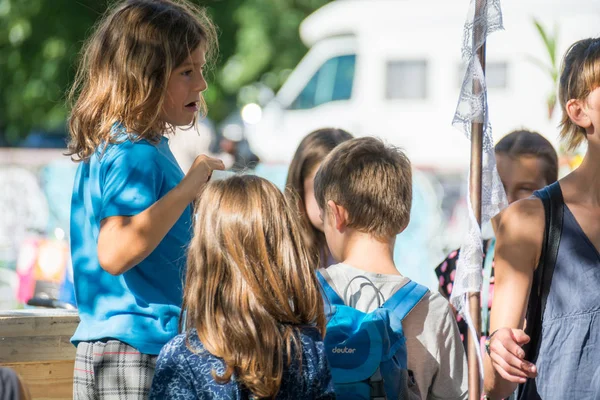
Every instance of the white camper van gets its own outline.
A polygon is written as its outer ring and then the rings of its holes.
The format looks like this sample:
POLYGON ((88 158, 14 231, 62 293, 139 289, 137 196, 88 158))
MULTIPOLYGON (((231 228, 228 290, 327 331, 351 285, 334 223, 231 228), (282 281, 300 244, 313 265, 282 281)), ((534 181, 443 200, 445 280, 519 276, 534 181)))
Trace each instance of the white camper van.
MULTIPOLYGON (((376 135, 404 148, 417 168, 441 170, 464 170, 468 164, 470 146, 463 133, 451 126, 464 71, 461 55, 463 28, 469 7, 470 0, 337 0, 323 7, 308 17, 301 25, 300 34, 309 51, 293 71, 275 98, 264 107, 260 121, 248 129, 247 137, 253 149, 264 162, 289 162, 300 140, 312 130, 328 126, 342 127, 357 135, 376 135)), ((513 129, 524 127, 539 131, 555 143, 559 110, 549 120, 546 99, 555 87, 549 75, 532 62, 532 57, 547 63, 548 55, 533 22, 534 16, 551 32, 556 24, 559 30, 558 60, 570 44, 577 39, 600 34, 600 2, 587 0, 502 0, 505 30, 494 33, 489 37, 487 49, 487 76, 490 116, 496 140, 513 129)))

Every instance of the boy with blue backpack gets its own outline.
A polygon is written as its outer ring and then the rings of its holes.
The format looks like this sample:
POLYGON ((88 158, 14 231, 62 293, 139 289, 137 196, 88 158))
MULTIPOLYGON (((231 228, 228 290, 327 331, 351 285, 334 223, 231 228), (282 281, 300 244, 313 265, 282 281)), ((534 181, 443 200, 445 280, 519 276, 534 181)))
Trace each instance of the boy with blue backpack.
POLYGON ((403 152, 372 137, 352 139, 337 146, 324 161, 315 178, 315 195, 321 211, 326 239, 333 257, 341 262, 317 272, 323 288, 328 323, 325 344, 338 399, 465 399, 467 395, 467 369, 463 346, 453 314, 447 301, 437 293, 432 293, 399 273, 393 261, 394 237, 408 226, 412 196, 412 182, 410 161, 403 152))

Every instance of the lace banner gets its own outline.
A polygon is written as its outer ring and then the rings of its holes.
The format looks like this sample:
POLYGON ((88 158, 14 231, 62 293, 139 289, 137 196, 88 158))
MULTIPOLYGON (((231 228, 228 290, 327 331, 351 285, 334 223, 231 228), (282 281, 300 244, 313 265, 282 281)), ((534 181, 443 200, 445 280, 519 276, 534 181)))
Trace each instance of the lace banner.
MULTIPOLYGON (((471 0, 469 13, 465 24, 462 53, 463 59, 468 64, 462 85, 460 96, 452 124, 464 132, 468 139, 471 139, 472 122, 482 123, 484 128, 483 137, 481 219, 482 226, 486 224, 501 210, 507 206, 507 202, 502 183, 497 173, 492 132, 488 116, 487 91, 484 73, 477 54, 489 34, 503 28, 500 0, 471 0)), ((469 292, 480 292, 482 284, 482 270, 483 254, 481 229, 472 210, 472 204, 468 196, 469 219, 467 235, 462 243, 451 299, 452 304, 468 323, 472 333, 478 332, 473 325, 466 298, 469 292)), ((479 355, 481 369, 481 355, 479 355)))

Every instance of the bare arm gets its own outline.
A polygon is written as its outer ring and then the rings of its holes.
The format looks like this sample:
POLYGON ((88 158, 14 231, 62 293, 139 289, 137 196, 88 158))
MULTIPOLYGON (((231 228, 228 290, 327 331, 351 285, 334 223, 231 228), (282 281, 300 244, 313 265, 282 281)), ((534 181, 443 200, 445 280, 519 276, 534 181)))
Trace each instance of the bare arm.
POLYGON ((492 399, 502 399, 509 396, 516 388, 519 383, 523 383, 529 377, 535 377, 537 373, 533 364, 524 360, 524 352, 521 347, 530 340, 523 331, 525 315, 534 271, 537 265, 541 251, 545 224, 543 204, 537 199, 531 198, 516 202, 496 217, 493 222, 496 234, 495 267, 495 282, 490 324, 490 332, 497 331, 490 342, 490 357, 486 354, 484 360, 485 375, 484 390, 492 399))
POLYGON ((213 170, 218 169, 224 169, 223 163, 219 160, 202 155, 197 157, 189 171, 182 181, 172 190, 145 210, 134 216, 115 216, 106 218, 102 221, 98 240, 98 256, 101 267, 112 275, 120 275, 132 268, 148 256, 159 244, 180 217, 185 209, 203 189, 208 181, 213 170))

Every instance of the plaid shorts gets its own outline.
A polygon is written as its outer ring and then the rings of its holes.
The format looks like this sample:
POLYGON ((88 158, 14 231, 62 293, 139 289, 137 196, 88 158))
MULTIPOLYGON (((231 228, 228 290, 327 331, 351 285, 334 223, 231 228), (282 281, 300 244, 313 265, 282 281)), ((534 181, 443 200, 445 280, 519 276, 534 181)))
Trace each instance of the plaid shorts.
POLYGON ((77 345, 74 373, 73 398, 77 400, 92 399, 96 400, 105 399, 148 399, 154 373, 157 356, 143 354, 134 348, 122 342, 115 340, 110 340, 106 342, 81 342, 77 345))

